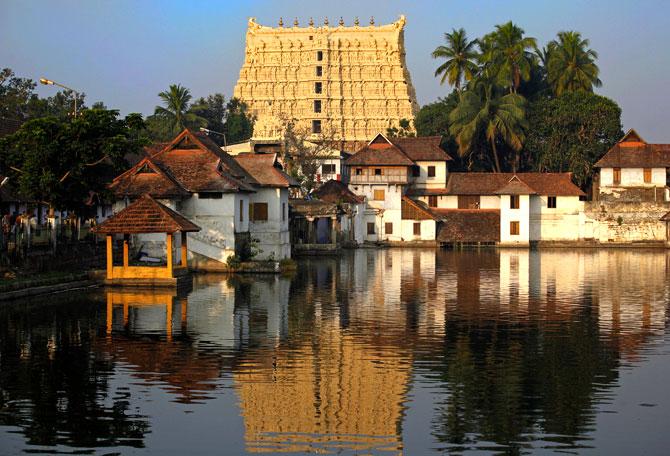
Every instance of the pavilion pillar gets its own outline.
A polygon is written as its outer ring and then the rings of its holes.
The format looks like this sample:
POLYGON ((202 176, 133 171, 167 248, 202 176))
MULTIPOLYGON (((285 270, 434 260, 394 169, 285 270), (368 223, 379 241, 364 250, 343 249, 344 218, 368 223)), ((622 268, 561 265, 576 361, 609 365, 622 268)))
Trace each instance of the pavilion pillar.
POLYGON ((314 224, 315 218, 313 217, 306 217, 307 222, 308 226, 307 240, 307 244, 314 244, 315 242, 314 237, 315 239, 314 232, 314 224))
POLYGON ((185 298, 180 299, 181 322, 181 328, 182 334, 184 334, 186 330, 187 326, 187 316, 188 300, 189 299, 185 298))
POLYGON ((113 297, 111 292, 107 292, 106 315, 106 333, 108 336, 112 334, 113 320, 113 297))
POLYGON ((168 301, 166 307, 166 338, 169 342, 172 338, 172 330, 173 306, 173 302, 172 298, 168 298, 168 301))
POLYGON ((112 235, 107 234, 106 238, 107 270, 107 279, 112 279, 113 275, 113 240, 112 235))
POLYGON ((335 216, 331 216, 330 221, 331 219, 331 244, 336 246, 337 242, 337 217, 335 216))
POLYGON ((129 241, 130 235, 128 234, 124 234, 123 243, 123 266, 124 268, 128 268, 129 264, 129 241))
POLYGON ((166 233, 167 261, 167 271, 168 277, 173 277, 173 233, 166 233))
POLYGON ((182 231, 181 234, 181 266, 185 268, 187 268, 188 267, 187 262, 187 233, 182 231))

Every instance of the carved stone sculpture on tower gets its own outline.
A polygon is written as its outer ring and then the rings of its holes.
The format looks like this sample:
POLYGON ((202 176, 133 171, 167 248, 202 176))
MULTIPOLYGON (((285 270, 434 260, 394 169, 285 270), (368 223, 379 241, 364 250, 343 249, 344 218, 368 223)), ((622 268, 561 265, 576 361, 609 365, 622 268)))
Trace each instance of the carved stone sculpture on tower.
POLYGON ((311 128, 315 136, 324 131, 332 132, 338 140, 358 142, 367 141, 387 128, 398 127, 401 119, 408 119, 413 126, 414 116, 418 109, 415 93, 405 61, 404 34, 405 17, 401 16, 399 20, 387 25, 364 25, 328 27, 327 23, 305 27, 275 27, 263 26, 250 19, 247 32, 245 60, 233 95, 246 103, 256 120, 253 139, 280 139, 281 133, 277 117, 295 119, 298 125, 311 128), (376 109, 383 105, 387 109, 376 109))

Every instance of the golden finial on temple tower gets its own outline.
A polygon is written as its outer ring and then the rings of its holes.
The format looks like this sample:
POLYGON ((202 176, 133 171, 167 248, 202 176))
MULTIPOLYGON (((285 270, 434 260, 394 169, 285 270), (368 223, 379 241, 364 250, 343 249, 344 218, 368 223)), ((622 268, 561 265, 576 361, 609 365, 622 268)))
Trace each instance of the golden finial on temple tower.
POLYGON ((355 26, 359 26, 359 21, 358 17, 355 17, 354 24, 355 26))
POLYGON ((344 22, 343 17, 340 17, 339 24, 340 26, 344 26, 344 22))
POLYGON ((313 27, 314 26, 314 22, 312 17, 310 17, 309 24, 310 27, 313 27))
POLYGON ((370 25, 374 25, 375 23, 373 15, 370 19, 370 25))
POLYGON ((327 17, 325 17, 324 21, 324 25, 327 26, 329 25, 329 21, 327 17))
POLYGON ((297 18, 295 18, 293 24, 296 27, 298 27, 299 23, 297 18))
POLYGON ((283 27, 284 23, 283 25, 283 19, 284 18, 280 17, 278 25, 280 26, 278 27, 283 27))

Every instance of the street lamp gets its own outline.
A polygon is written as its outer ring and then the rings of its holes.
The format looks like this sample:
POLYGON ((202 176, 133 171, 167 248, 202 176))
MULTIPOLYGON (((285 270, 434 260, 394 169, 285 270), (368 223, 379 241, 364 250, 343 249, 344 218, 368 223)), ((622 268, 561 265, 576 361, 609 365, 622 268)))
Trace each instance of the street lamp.
POLYGON ((209 135, 211 134, 215 134, 223 137, 224 145, 224 147, 227 147, 226 138, 225 134, 202 127, 200 127, 199 130, 209 135))
POLYGON ((43 77, 39 79, 40 83, 44 85, 53 85, 72 91, 74 94, 74 117, 76 118, 78 113, 77 106, 77 100, 80 94, 80 93, 73 89, 64 85, 49 79, 43 77))

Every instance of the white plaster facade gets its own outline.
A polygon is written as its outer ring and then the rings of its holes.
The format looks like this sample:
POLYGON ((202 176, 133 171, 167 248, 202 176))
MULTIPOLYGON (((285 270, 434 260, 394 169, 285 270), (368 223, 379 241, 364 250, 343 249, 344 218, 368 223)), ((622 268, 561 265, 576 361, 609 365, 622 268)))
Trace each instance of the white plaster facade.
POLYGON ((272 258, 279 260, 286 258, 290 258, 291 254, 289 227, 288 200, 288 188, 262 188, 249 195, 249 203, 267 203, 268 207, 267 216, 267 220, 261 221, 258 220, 249 222, 249 229, 252 239, 257 239, 260 251, 255 259, 267 259, 272 258))

